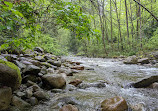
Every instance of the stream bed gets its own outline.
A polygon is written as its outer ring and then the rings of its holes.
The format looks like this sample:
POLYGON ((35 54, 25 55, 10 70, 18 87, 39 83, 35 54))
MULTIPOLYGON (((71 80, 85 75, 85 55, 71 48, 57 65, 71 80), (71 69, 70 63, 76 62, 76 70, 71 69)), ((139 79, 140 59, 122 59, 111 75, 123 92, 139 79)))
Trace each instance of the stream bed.
MULTIPOLYGON (((79 108, 79 111, 100 111, 100 103, 105 99, 117 96, 122 96, 127 102, 130 107, 135 107, 132 109, 138 109, 140 111, 158 111, 158 91, 157 89, 145 88, 123 88, 127 85, 132 82, 135 82, 145 77, 151 76, 154 75, 158 75, 158 68, 153 67, 149 66, 133 65, 129 65, 123 64, 123 62, 116 59, 110 59, 94 58, 72 57, 63 57, 63 59, 66 59, 72 61, 80 62, 83 64, 80 64, 86 67, 84 68, 89 70, 84 70, 78 73, 74 74, 74 76, 68 76, 67 78, 68 82, 75 79, 79 79, 83 81, 85 83, 91 83, 102 82, 104 83, 106 87, 100 87, 102 88, 94 87, 81 88, 77 88, 74 90, 70 90, 70 85, 68 84, 63 93, 52 93, 51 91, 47 91, 50 97, 49 101, 46 101, 37 106, 33 107, 31 111, 57 111, 62 107, 63 103, 63 102, 69 104, 73 104, 79 108)), ((135 111, 133 110, 128 110, 131 111, 135 111)))

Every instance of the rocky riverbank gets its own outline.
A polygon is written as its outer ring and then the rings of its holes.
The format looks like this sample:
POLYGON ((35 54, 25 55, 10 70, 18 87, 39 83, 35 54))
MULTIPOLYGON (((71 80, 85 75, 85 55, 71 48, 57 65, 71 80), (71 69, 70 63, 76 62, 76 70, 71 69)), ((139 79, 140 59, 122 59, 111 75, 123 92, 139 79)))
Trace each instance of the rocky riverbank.
MULTIPOLYGON (((24 111, 25 110, 29 110, 31 107, 41 103, 41 101, 45 101, 49 100, 49 94, 47 94, 47 91, 50 90, 59 91, 65 88, 67 83, 66 77, 69 76, 73 76, 73 74, 77 73, 82 70, 84 70, 84 69, 83 65, 82 67, 79 62, 74 62, 63 60, 61 58, 49 53, 44 53, 43 49, 39 47, 35 47, 34 51, 30 50, 27 50, 26 53, 17 54, 17 53, 8 54, 8 52, 2 53, 0 56, 0 110, 8 110, 13 111, 17 109, 18 110, 24 111)), ((76 86, 82 82, 78 80, 77 81, 73 81, 69 84, 72 84, 76 86)))
POLYGON ((158 51, 154 52, 148 54, 143 57, 137 56, 136 55, 130 56, 126 58, 122 56, 120 56, 120 60, 124 60, 122 61, 126 64, 132 64, 145 65, 158 67, 158 51))
MULTIPOLYGON (((48 102, 54 98, 54 101, 59 101, 60 104, 54 107, 52 107, 52 111, 79 111, 78 102, 72 97, 68 97, 60 98, 56 100, 52 95, 58 93, 62 94, 63 93, 67 93, 67 91, 72 92, 77 89, 85 89, 92 88, 105 89, 109 83, 106 81, 102 81, 102 80, 91 83, 83 82, 85 81, 75 78, 71 81, 67 79, 69 76, 73 77, 73 75, 78 74, 83 70, 93 71, 94 69, 91 67, 87 67, 83 66, 81 62, 77 62, 66 60, 49 53, 45 53, 44 50, 39 47, 35 47, 34 51, 28 50, 24 53, 15 53, 9 54, 5 52, 0 55, 0 92, 0 110, 15 111, 22 111, 29 110, 36 106, 43 103, 48 102)), ((128 104, 124 98, 120 96, 115 96, 105 99, 104 101, 100 101, 100 106, 92 111, 112 111, 110 110, 117 111, 122 111, 129 110, 128 104)), ((82 105, 82 103, 79 104, 82 105)))

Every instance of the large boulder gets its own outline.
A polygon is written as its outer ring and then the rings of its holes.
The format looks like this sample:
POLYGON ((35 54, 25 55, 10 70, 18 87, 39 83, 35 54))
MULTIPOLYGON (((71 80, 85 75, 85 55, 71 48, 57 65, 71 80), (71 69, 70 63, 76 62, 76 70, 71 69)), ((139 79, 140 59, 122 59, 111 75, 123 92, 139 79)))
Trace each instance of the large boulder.
POLYGON ((122 97, 113 97, 115 98, 110 98, 105 100, 101 103, 102 111, 126 111, 128 108, 127 104, 124 98, 122 97))
POLYGON ((149 63, 149 59, 147 58, 141 58, 143 59, 138 59, 138 63, 144 64, 148 64, 149 63))
POLYGON ((12 91, 11 88, 7 87, 9 88, 0 88, 0 110, 7 110, 11 102, 12 95, 12 91))
POLYGON ((18 67, 14 64, 10 62, 4 61, 0 59, 0 84, 2 84, 4 86, 8 86, 12 88, 14 90, 15 90, 20 86, 22 78, 21 77, 20 71, 18 67))
POLYGON ((156 75, 154 76, 148 77, 141 80, 137 82, 133 83, 131 83, 131 86, 135 88, 144 88, 149 86, 153 83, 158 82, 158 75, 156 75))
POLYGON ((56 74, 49 74, 42 76, 43 83, 46 87, 48 85, 52 88, 59 88, 59 89, 64 87, 66 85, 66 81, 64 77, 62 75, 56 74))
POLYGON ((69 104, 68 105, 64 105, 61 109, 58 110, 60 111, 79 111, 77 107, 73 105, 69 104))
POLYGON ((138 58, 134 55, 135 56, 131 56, 127 57, 125 61, 123 62, 126 64, 137 64, 137 62, 138 58))

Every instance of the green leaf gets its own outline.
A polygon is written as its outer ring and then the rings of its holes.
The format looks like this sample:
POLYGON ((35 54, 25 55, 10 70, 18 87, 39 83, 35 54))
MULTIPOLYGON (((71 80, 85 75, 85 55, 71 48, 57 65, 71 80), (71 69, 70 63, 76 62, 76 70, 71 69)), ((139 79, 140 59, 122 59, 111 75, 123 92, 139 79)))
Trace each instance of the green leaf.
POLYGON ((5 4, 8 5, 9 8, 11 9, 13 6, 14 5, 10 2, 4 1, 5 4))
POLYGON ((20 17, 24 17, 24 15, 20 12, 16 10, 12 9, 11 10, 14 14, 19 16, 20 17))
POLYGON ((3 21, 5 20, 1 17, 0 16, 1 21, 3 21))

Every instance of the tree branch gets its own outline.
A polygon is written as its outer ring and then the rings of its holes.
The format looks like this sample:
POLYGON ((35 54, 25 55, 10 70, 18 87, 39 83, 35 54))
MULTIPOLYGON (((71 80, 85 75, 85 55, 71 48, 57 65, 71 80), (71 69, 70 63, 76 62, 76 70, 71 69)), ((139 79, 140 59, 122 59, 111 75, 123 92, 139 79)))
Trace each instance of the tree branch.
POLYGON ((150 16, 153 16, 156 21, 158 22, 158 18, 150 11, 144 6, 142 4, 135 0, 132 0, 142 7, 148 12, 152 15, 150 16))

